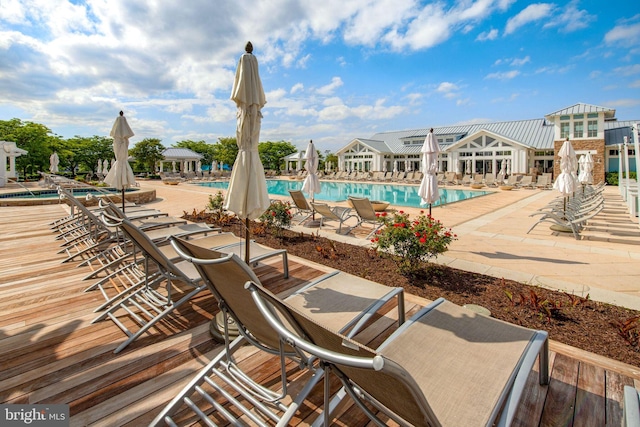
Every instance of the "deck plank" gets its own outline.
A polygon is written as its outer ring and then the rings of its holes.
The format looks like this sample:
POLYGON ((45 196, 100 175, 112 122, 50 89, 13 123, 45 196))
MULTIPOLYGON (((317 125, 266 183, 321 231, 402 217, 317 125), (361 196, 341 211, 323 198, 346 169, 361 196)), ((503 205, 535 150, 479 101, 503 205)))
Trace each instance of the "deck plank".
MULTIPOLYGON (((92 310, 105 300, 99 291, 83 292, 94 280, 82 280, 92 269, 78 266, 79 261, 62 264, 67 255, 57 253, 60 244, 48 224, 68 212, 64 205, 0 208, 0 304, 0 403, 65 403, 71 405, 71 425, 136 426, 148 424, 167 403, 221 348, 209 335, 209 322, 218 309, 214 299, 208 292, 202 292, 147 334, 116 355, 112 352, 125 338, 124 333, 109 320, 91 323, 96 314, 92 310)), ((550 386, 538 386, 537 367, 529 376, 525 393, 514 426, 620 425, 622 413, 622 390, 625 385, 640 385, 640 369, 552 341, 550 386)), ((331 269, 291 256, 290 279, 284 279, 280 262, 274 259, 260 265, 255 272, 266 287, 283 297, 331 269)), ((372 318, 356 338, 374 348, 397 327, 397 307, 393 299, 384 306, 379 315, 372 318)), ((279 370, 277 362, 248 347, 241 359, 248 369, 264 381, 276 384, 279 370)), ((339 406, 334 425, 351 426, 372 425, 365 415, 348 399, 339 406)), ((322 405, 322 392, 320 388, 311 395, 291 425, 308 426, 320 412, 322 405)), ((405 295, 405 312, 408 317, 429 302, 414 295, 405 295)), ((332 378, 332 390, 339 389, 339 382, 332 378)))

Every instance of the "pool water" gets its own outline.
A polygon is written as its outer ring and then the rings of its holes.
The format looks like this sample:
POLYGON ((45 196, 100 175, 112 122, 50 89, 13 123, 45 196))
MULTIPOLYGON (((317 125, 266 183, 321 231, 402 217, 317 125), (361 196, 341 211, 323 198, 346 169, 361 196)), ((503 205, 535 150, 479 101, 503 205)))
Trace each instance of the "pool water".
MULTIPOLYGON (((349 196, 358 197, 365 197, 371 200, 390 202, 391 205, 417 208, 424 207, 418 194, 418 186, 412 185, 364 183, 358 182, 335 182, 321 181, 321 192, 314 195, 314 199, 318 201, 333 202, 346 201, 349 196)), ((434 203, 433 206, 442 205, 485 195, 492 192, 486 191, 440 188, 440 200, 434 203)), ((301 190, 304 181, 280 180, 267 180, 267 190, 270 195, 290 196, 289 190, 301 190)), ((200 183, 196 185, 220 189, 226 189, 229 181, 213 181, 211 182, 200 183)), ((304 195, 311 198, 308 194, 304 195)))
MULTIPOLYGON (((0 194, 0 199, 57 199, 59 196, 57 189, 43 190, 36 190, 38 189, 29 191, 15 192, 0 194)), ((74 196, 79 197, 85 196, 90 193, 97 196, 103 194, 119 194, 122 192, 113 188, 106 188, 95 189, 88 188, 74 189, 68 189, 74 196)), ((137 191, 137 189, 126 189, 126 192, 137 191)))

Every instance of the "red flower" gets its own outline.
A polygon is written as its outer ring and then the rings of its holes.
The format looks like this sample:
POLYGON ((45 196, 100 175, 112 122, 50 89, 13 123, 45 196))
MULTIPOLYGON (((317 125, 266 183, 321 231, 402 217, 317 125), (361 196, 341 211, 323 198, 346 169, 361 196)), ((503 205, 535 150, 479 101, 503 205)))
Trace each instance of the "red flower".
POLYGON ((274 218, 276 216, 276 212, 274 211, 272 211, 271 214, 274 218))
POLYGON ((427 238, 423 237, 419 240, 422 244, 426 243, 426 239, 427 238))
POLYGON ((422 236, 421 235, 419 232, 415 232, 415 236, 418 237, 422 236))
POLYGON ((400 209, 399 214, 404 214, 404 212, 405 211, 401 210, 400 209))
POLYGON ((386 212, 382 212, 381 215, 381 216, 386 217, 387 215, 387 213, 386 212))

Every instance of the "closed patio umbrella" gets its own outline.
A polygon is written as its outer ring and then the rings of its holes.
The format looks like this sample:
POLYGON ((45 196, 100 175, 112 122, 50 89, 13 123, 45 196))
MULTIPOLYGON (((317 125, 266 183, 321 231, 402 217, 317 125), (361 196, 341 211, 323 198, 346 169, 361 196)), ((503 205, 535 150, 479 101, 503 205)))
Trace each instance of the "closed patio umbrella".
POLYGON ((566 213, 566 202, 568 197, 576 191, 577 183, 576 170, 578 166, 577 161, 576 154, 568 137, 557 154, 560 158, 560 173, 554 183, 553 188, 559 191, 564 198, 564 207, 563 209, 566 213))
POLYGON ((59 157, 55 151, 51 154, 50 159, 50 172, 53 174, 58 174, 59 157))
POLYGON ((97 161, 96 173, 98 174, 102 174, 103 173, 102 168, 102 161, 103 160, 99 159, 97 161))
POLYGON ((239 151, 232 170, 225 208, 245 220, 246 229, 245 260, 248 264, 250 258, 249 249, 249 220, 258 218, 270 205, 263 165, 259 157, 258 148, 262 116, 261 111, 266 102, 265 96, 259 74, 257 58, 252 54, 253 48, 252 44, 248 42, 245 48, 246 53, 242 55, 238 63, 231 98, 237 105, 237 120, 236 135, 239 151))
POLYGON ((303 183, 302 191, 308 194, 310 198, 314 201, 314 194, 321 192, 321 185, 317 174, 317 170, 319 162, 319 156, 311 139, 305 153, 307 175, 303 183))
POLYGON ((110 165, 109 161, 110 160, 104 159, 103 164, 103 173, 106 174, 108 173, 110 169, 110 165))
POLYGON ((439 199, 439 194, 437 178, 438 160, 439 147, 433 135, 433 129, 430 130, 425 139, 425 141, 421 150, 422 156, 422 168, 424 174, 419 188, 418 193, 421 198, 421 204, 429 204, 429 216, 431 216, 432 203, 439 199))
MULTIPOLYGON (((104 178, 104 182, 116 189, 121 190, 122 194, 122 210, 125 211, 125 188, 135 185, 135 178, 132 170, 128 162, 128 154, 129 138, 134 135, 125 118, 121 110, 114 123, 110 135, 113 139, 113 148, 116 160, 115 164, 104 178)), ((104 162, 103 171, 106 172, 108 162, 105 158, 104 162)))

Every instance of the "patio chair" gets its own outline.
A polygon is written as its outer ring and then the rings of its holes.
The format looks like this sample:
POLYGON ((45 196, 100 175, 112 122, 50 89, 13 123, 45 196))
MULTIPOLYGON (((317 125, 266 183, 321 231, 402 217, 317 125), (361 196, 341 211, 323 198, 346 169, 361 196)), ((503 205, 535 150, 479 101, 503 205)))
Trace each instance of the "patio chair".
POLYGON ((246 286, 267 322, 280 334, 282 341, 318 357, 325 367, 324 425, 330 425, 332 408, 348 394, 362 411, 378 426, 387 425, 377 412, 379 411, 401 425, 426 426, 472 426, 510 425, 513 419, 535 360, 539 358, 539 383, 545 386, 549 381, 548 354, 548 332, 528 329, 469 311, 441 298, 419 311, 375 349, 371 349, 323 326, 285 302, 272 298, 259 284, 251 283, 246 286), (329 395, 328 374, 333 372, 344 385, 333 400, 329 395))
POLYGON ((533 182, 533 177, 529 175, 525 175, 517 182, 516 183, 516 187, 519 188, 529 188, 529 189, 533 188, 534 183, 533 182))
POLYGON ((301 215, 303 218, 299 221, 299 225, 313 215, 313 210, 301 190, 288 190, 291 196, 294 203, 294 207, 296 211, 294 215, 301 215))
POLYGON ((129 337, 115 349, 113 353, 118 353, 194 296, 206 288, 198 273, 189 262, 182 261, 175 263, 168 259, 145 233, 128 220, 124 218, 119 225, 122 230, 138 249, 144 253, 144 271, 139 273, 137 277, 144 277, 139 285, 126 289, 108 301, 108 309, 91 322, 95 323, 110 318, 129 337), (174 282, 183 283, 188 289, 178 294, 179 300, 175 300, 174 282), (129 323, 137 324, 141 327, 136 331, 129 330, 129 323), (124 311, 126 319, 121 319, 120 310, 124 311), (154 264, 155 268, 151 268, 150 262, 154 264))
MULTIPOLYGON (((224 315, 224 326, 231 319, 238 328, 239 336, 233 342, 225 328, 225 349, 201 370, 152 422, 151 426, 166 423, 172 425, 177 424, 175 417, 186 417, 193 423, 197 417, 208 425, 225 419, 233 425, 245 425, 238 418, 242 417, 260 426, 273 425, 286 426, 313 387, 321 380, 323 372, 305 352, 281 342, 277 333, 267 324, 255 305, 247 299, 248 294, 244 287, 247 282, 259 283, 258 277, 234 254, 227 255, 202 248, 182 239, 172 239, 172 244, 177 252, 186 260, 193 262, 211 291, 218 300, 220 309, 224 315), (236 353, 247 343, 267 354, 280 357, 280 378, 269 381, 270 387, 251 378, 248 373, 242 371, 236 362, 236 353), (287 359, 293 359, 304 372, 298 376, 295 367, 287 366, 287 359), (296 387, 291 378, 300 378, 304 383, 296 387), (184 414, 184 409, 190 409, 189 414, 184 414)), ((398 297, 399 323, 404 321, 403 293, 401 288, 391 288, 343 273, 335 272, 323 276, 287 298, 290 303, 312 315, 315 309, 325 314, 322 320, 329 322, 329 327, 343 331, 350 330, 350 336, 361 329, 358 325, 362 324, 390 298, 398 297), (350 288, 349 296, 340 291, 346 286, 350 288)), ((275 295, 269 294, 272 298, 277 299, 275 295)))
POLYGON ((640 403, 638 391, 635 387, 630 386, 626 385, 628 386, 624 386, 624 421, 623 426, 628 427, 640 427, 640 403))
POLYGON ((550 189, 552 184, 550 175, 542 175, 540 176, 539 176, 536 183, 535 182, 535 187, 541 189, 550 189))
POLYGON ((372 231, 365 237, 368 239, 380 229, 384 224, 379 219, 373 206, 368 198, 358 198, 349 196, 349 199, 356 213, 358 220, 357 224, 350 229, 353 229, 365 223, 372 225, 372 231))
POLYGON ((495 177, 492 173, 487 173, 485 176, 484 180, 484 184, 489 187, 492 186, 496 187, 499 185, 498 184, 495 177))
POLYGON ((350 218, 356 217, 356 215, 351 214, 351 208, 341 207, 340 206, 330 207, 328 204, 311 202, 311 205, 315 212, 316 212, 321 216, 320 221, 320 230, 324 224, 324 221, 329 220, 338 221, 339 227, 336 232, 340 234, 342 233, 342 226, 344 222, 350 218))

